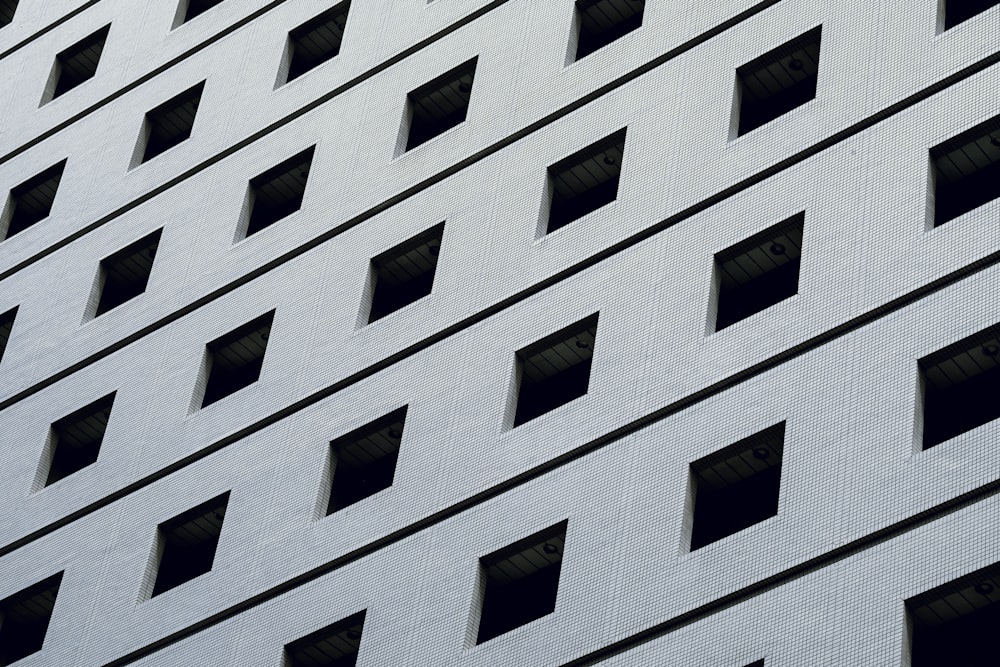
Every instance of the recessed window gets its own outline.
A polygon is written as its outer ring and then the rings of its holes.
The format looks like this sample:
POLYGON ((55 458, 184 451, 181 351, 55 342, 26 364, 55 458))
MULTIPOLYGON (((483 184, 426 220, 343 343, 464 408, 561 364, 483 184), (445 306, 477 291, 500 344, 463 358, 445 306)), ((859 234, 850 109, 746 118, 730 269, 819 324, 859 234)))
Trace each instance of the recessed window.
POLYGON ((182 0, 179 4, 174 27, 190 21, 211 9, 221 4, 225 0, 182 0))
POLYGON ((0 361, 2 361, 12 331, 18 308, 17 307, 0 314, 0 361))
POLYGON ((598 319, 597 313, 547 337, 519 351, 516 355, 517 368, 515 382, 517 396, 516 411, 512 425, 518 426, 584 395, 588 392, 598 319))
POLYGON ((67 160, 63 160, 15 187, 10 191, 0 230, 0 239, 6 239, 22 232, 48 217, 51 211, 67 160))
POLYGON ((937 227, 1000 197, 1000 116, 973 128, 931 149, 930 153, 932 174, 934 186, 933 226, 937 227))
POLYGON ((405 150, 410 150, 451 129, 465 121, 471 97, 477 60, 473 59, 453 69, 411 92, 407 95, 407 111, 403 129, 406 137, 405 150))
POLYGON ((582 58, 613 42, 641 26, 644 12, 645 0, 576 0, 575 6, 578 31, 576 59, 582 58))
POLYGON ((738 68, 737 72, 738 118, 737 136, 745 134, 781 116, 815 98, 817 88, 821 33, 821 27, 818 27, 738 68))
POLYGON ((785 424, 781 423, 749 437, 691 464, 692 497, 694 501, 691 546, 692 551, 727 537, 776 515, 778 510, 785 424))
POLYGON ((1000 4, 999 0, 945 0, 941 5, 941 9, 943 13, 943 28, 947 30, 980 14, 1000 4))
POLYGON ((45 93, 42 100, 43 104, 66 93, 82 84, 96 75, 99 63, 110 29, 108 25, 59 53, 56 57, 45 93))
POLYGON ((286 667, 354 667, 357 663, 366 612, 362 611, 339 621, 285 646, 286 667))
POLYGON ((993 327, 943 349, 920 360, 923 396, 923 448, 928 449, 958 435, 1000 418, 1000 402, 995 399, 1000 391, 1000 329, 993 327))
POLYGON ((97 300, 93 316, 97 317, 129 301, 145 292, 152 269, 162 230, 157 231, 137 241, 105 258, 100 262, 94 290, 97 300))
POLYGON ((0 602, 0 664, 9 665, 42 650, 44 642, 53 612, 63 574, 60 572, 9 597, 0 602))
POLYGON ((112 393, 60 419, 51 425, 49 440, 46 450, 43 468, 46 468, 44 486, 48 486, 93 464, 97 461, 108 423, 116 394, 112 393))
POLYGON ((330 442, 332 479, 327 515, 358 502, 392 485, 408 408, 404 407, 330 442))
POLYGON ((259 378, 262 369, 274 314, 274 310, 209 343, 206 348, 203 378, 204 382, 204 392, 200 407, 206 407, 256 382, 259 378))
POLYGON ((487 641, 553 612, 556 604, 567 526, 565 521, 480 559, 483 598, 476 644, 487 641))
POLYGON ((337 56, 341 48, 350 2, 342 2, 289 32, 287 58, 287 75, 278 79, 280 85, 297 78, 337 56))
POLYGON ((371 259, 370 279, 372 296, 368 322, 373 322, 418 300, 431 294, 437 265, 444 227, 442 223, 371 259))
POLYGON ((286 160, 251 180, 249 184, 249 213, 243 233, 237 235, 237 239, 252 235, 287 217, 301 208, 313 157, 315 146, 310 148, 286 160))
POLYGON ((624 129, 581 150, 549 167, 548 174, 551 202, 544 229, 546 233, 550 233, 616 200, 618 191, 626 134, 624 129))
POLYGON ((12 22, 18 5, 18 0, 0 0, 0 28, 4 27, 12 22))
POLYGON ((187 140, 191 135, 204 86, 204 81, 170 99, 147 113, 145 117, 142 134, 137 149, 137 154, 140 158, 135 163, 144 163, 187 140))
POLYGON ((797 294, 798 290, 804 215, 800 213, 717 254, 715 258, 715 280, 717 287, 715 330, 721 330, 797 294))
POLYGON ((159 555, 157 572, 151 596, 155 596, 172 589, 212 570, 215 556, 223 525, 229 498, 228 492, 195 507, 159 525, 156 549, 159 555))

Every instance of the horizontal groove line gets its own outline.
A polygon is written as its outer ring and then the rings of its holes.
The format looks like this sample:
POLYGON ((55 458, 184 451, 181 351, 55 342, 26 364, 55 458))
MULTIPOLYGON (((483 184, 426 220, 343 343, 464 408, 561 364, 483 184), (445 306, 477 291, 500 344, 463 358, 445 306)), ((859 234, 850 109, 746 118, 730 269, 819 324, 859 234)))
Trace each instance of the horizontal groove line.
POLYGON ((62 25, 97 4, 102 0, 89 0, 76 9, 69 12, 58 19, 18 42, 2 52, 0 52, 0 60, 4 59, 62 25))

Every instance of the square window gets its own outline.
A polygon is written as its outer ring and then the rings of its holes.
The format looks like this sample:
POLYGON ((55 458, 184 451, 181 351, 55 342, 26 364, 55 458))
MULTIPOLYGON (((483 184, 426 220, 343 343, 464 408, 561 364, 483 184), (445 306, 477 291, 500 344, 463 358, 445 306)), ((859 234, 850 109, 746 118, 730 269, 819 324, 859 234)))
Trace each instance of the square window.
POLYGON ((252 235, 287 217, 301 208, 313 157, 315 145, 281 163, 252 179, 249 183, 249 213, 243 233, 237 235, 237 239, 252 235))
POLYGON ((692 551, 727 537, 776 515, 778 511, 785 425, 781 423, 740 441, 691 464, 692 497, 694 501, 692 529, 690 547, 692 551))
POLYGON ((821 34, 821 27, 817 27, 737 69, 737 90, 738 128, 735 136, 741 136, 770 122, 815 98, 817 89, 821 34))
POLYGON ((974 17, 987 11, 1000 3, 1000 0, 946 0, 941 4, 943 27, 945 30, 949 29, 974 17))
POLYGON ((156 549, 159 555, 157 571, 151 597, 161 594, 212 570, 213 564, 223 525, 229 498, 228 492, 195 507, 159 525, 156 549))
POLYGON ((129 301, 145 292, 152 269, 162 231, 158 230, 103 259, 99 264, 98 273, 95 283, 95 294, 97 301, 92 317, 97 317, 129 301))
POLYGON ((453 128, 465 121, 470 103, 477 59, 472 59, 438 77, 408 94, 407 99, 407 112, 403 127, 403 134, 407 137, 404 150, 408 151, 453 128))
POLYGON ((99 63, 110 29, 110 24, 86 37, 57 55, 50 76, 42 102, 44 104, 66 93, 82 84, 96 75, 99 63))
POLYGON ((642 23, 645 4, 645 0, 576 0, 575 7, 578 35, 576 54, 576 59, 581 59, 640 27, 642 23))
POLYGON ((331 490, 327 510, 327 515, 360 501, 392 485, 408 408, 404 407, 330 442, 332 475, 331 490))
POLYGON ((357 663, 366 613, 364 611, 339 621, 285 646, 286 667, 354 667, 357 663))
POLYGON ((480 559, 480 566, 483 596, 476 644, 482 643, 553 612, 556 604, 567 526, 565 521, 480 559))
POLYGON ((575 399, 585 395, 588 391, 598 319, 598 313, 547 337, 517 352, 515 386, 517 396, 516 411, 513 422, 515 427, 551 411, 575 399))
POLYGON ((0 314, 0 362, 3 359, 7 344, 9 340, 12 331, 18 308, 14 308, 4 313, 0 314))
POLYGON ((112 393, 60 419, 52 424, 43 467, 45 476, 44 486, 48 486, 93 464, 97 461, 115 399, 116 394, 112 393))
POLYGON ((768 308, 798 293, 804 214, 800 213, 715 255, 715 282, 717 287, 715 331, 721 330, 768 308))
POLYGON ((9 665, 42 650, 44 642, 53 612, 63 574, 60 572, 9 597, 0 602, 0 664, 9 665))
POLYGON ((0 0, 0 28, 4 27, 12 22, 18 5, 18 0, 0 0))
POLYGON ((1000 197, 1000 116, 977 126, 931 149, 930 153, 932 176, 934 187, 933 226, 937 227, 1000 197))
POLYGON ((136 153, 138 159, 134 160, 135 165, 147 162, 188 139, 192 132, 198 108, 204 87, 204 81, 166 101, 146 114, 142 131, 136 153))
POLYGON ((370 279, 372 297, 368 320, 371 323, 416 301, 431 294, 443 235, 444 223, 440 224, 381 254, 371 260, 370 279))
POLYGON ((550 233, 616 200, 618 191, 626 134, 624 129, 595 143, 548 167, 548 191, 552 197, 545 225, 545 233, 550 233))
POLYGON ((229 333, 209 343, 206 348, 203 378, 203 395, 201 404, 203 408, 255 383, 259 378, 262 369, 271 328, 273 322, 274 310, 251 321, 229 333))
POLYGON ((290 31, 288 40, 287 63, 287 74, 279 79, 278 86, 297 78, 337 56, 340 50, 347 20, 350 2, 346 0, 290 31))
POLYGON ((181 0, 178 9, 174 25, 175 28, 182 24, 192 20, 197 17, 222 3, 225 0, 181 0))
POLYGON ((6 239, 22 232, 48 217, 51 211, 66 164, 65 159, 15 187, 11 190, 0 228, 0 239, 6 239))

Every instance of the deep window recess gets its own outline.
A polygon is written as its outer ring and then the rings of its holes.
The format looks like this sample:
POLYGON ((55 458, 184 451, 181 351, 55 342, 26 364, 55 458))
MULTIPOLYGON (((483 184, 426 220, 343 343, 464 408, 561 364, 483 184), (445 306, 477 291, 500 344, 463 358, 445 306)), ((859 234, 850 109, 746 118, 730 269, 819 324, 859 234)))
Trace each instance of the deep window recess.
POLYGON ((14 308, 1 314, 0 315, 0 361, 2 361, 13 327, 18 308, 14 308))
POLYGON ((9 597, 0 602, 0 664, 8 665, 42 650, 47 631, 53 612, 63 574, 60 572, 9 597))
POLYGON ((112 393, 82 408, 52 424, 49 444, 47 448, 48 468, 45 478, 45 486, 50 485, 91 465, 97 461, 113 406, 116 394, 112 393))
POLYGON ((109 25, 90 35, 58 54, 54 62, 48 85, 42 100, 42 104, 60 96, 82 84, 96 75, 99 63, 110 29, 109 25))
POLYGON ((641 26, 644 12, 645 0, 576 0, 575 4, 577 25, 579 29, 576 53, 576 59, 582 58, 615 41, 626 34, 635 30, 641 26))
POLYGON ((156 549, 160 555, 154 586, 150 596, 155 596, 172 589, 212 570, 213 564, 222 529, 229 498, 228 492, 195 507, 159 525, 156 549))
POLYGON ((583 395, 588 392, 598 319, 597 313, 547 337, 517 352, 516 356, 517 370, 516 378, 517 402, 513 425, 517 426, 553 410, 583 395))
POLYGON ((715 331, 721 330, 798 293, 798 288, 804 215, 800 213, 717 254, 715 258, 715 268, 717 289, 715 331))
POLYGON ((181 0, 178 10, 177 19, 175 22, 175 26, 185 23, 197 17, 222 3, 225 0, 181 0))
POLYGON ((4 27, 12 22, 18 5, 18 0, 0 0, 0 28, 4 27))
POLYGON ((404 129, 407 135, 405 149, 409 151, 465 121, 470 102, 477 60, 473 59, 451 70, 409 93, 407 97, 407 114, 404 120, 404 129))
POLYGON ((939 226, 1000 197, 1000 116, 973 128, 931 149, 932 176, 934 185, 934 227, 939 226))
POLYGON ((297 78, 337 56, 340 51, 349 10, 350 2, 346 1, 339 4, 290 31, 288 41, 288 65, 287 76, 278 81, 280 85, 297 78))
POLYGON ((285 646, 286 667, 354 667, 357 663, 366 612, 362 611, 295 641, 285 646))
POLYGON ((618 192, 626 135, 625 129, 601 140, 554 164, 548 168, 549 190, 551 199, 545 232, 550 233, 616 200, 618 192))
POLYGON ((432 290, 445 223, 440 224, 371 259, 372 298, 368 321, 373 322, 430 294, 432 290))
POLYGON ((943 26, 945 30, 949 29, 978 15, 1000 4, 999 0, 947 0, 941 6, 944 14, 943 19, 943 26))
POLYGON ((692 551, 731 535, 776 515, 778 510, 785 424, 781 423, 742 440, 691 464, 692 497, 694 501, 691 546, 692 551))
POLYGON ((0 229, 0 239, 5 239, 22 232, 48 217, 51 211, 66 164, 65 159, 15 187, 11 190, 0 229))
POLYGON ((816 28, 746 64, 737 69, 737 81, 739 100, 738 125, 737 136, 747 133, 781 116, 815 98, 817 88, 821 35, 821 27, 816 28))
POLYGON ((1000 328, 995 326, 945 348, 920 360, 923 394, 923 448, 927 449, 994 420, 1000 417, 1000 402, 994 399, 1000 389, 1000 328))
POLYGON ((480 566, 484 584, 482 606, 476 643, 482 643, 553 612, 556 604, 567 525, 565 521, 480 559, 480 566))
POLYGON ((331 489, 327 510, 327 515, 360 501, 392 485, 405 424, 407 408, 403 407, 339 438, 330 443, 332 476, 331 489))
POLYGON ((209 343, 206 347, 206 358, 205 362, 207 377, 201 406, 205 407, 222 399, 256 382, 259 378, 262 368, 274 315, 274 310, 209 343))
POLYGON ((181 93, 148 112, 145 117, 143 131, 140 137, 140 152, 141 158, 137 163, 145 163, 188 139, 191 135, 204 86, 204 81, 181 93))
POLYGON ((99 265, 97 280, 97 288, 99 295, 94 316, 99 316, 121 305, 145 292, 152 269, 162 230, 156 231, 103 259, 99 265))
POLYGON ((310 148, 290 158, 252 179, 249 184, 249 205, 250 213, 244 234, 237 234, 238 238, 252 235, 287 217, 301 208, 313 157, 315 146, 310 148))

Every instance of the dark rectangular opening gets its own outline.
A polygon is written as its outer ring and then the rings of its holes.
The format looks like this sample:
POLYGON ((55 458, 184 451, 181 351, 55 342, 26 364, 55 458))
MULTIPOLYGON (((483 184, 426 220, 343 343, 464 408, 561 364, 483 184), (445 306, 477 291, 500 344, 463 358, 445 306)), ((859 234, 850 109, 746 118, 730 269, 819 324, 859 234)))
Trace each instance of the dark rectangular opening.
POLYGON ((556 604, 567 526, 565 521, 480 559, 480 567, 484 581, 483 600, 477 639, 478 644, 503 634, 553 612, 556 604))
POLYGON ((254 178, 249 183, 251 201, 250 206, 251 213, 247 225, 245 236, 254 234, 287 217, 301 208, 307 183, 315 148, 313 146, 275 166, 254 178))
POLYGON ((13 327, 15 321, 18 308, 15 307, 10 310, 0 314, 0 361, 2 361, 13 327))
POLYGON ((718 292, 715 331, 720 330, 774 305, 798 293, 804 214, 800 213, 717 254, 715 258, 715 267, 718 292))
POLYGON ((821 27, 818 27, 738 68, 737 73, 739 92, 739 118, 738 135, 742 135, 764 125, 815 98, 817 89, 821 34, 821 27))
POLYGON ((22 232, 49 216, 53 205, 66 164, 65 159, 11 189, 4 220, 4 229, 0 229, 0 238, 6 239, 22 232))
POLYGON ((373 281, 372 298, 368 322, 373 322, 414 302, 431 294, 443 235, 444 223, 441 223, 372 259, 371 268, 373 281))
POLYGON ((438 77, 409 93, 407 98, 408 112, 408 136, 405 150, 410 150, 451 129, 465 121, 470 101, 476 67, 477 59, 472 59, 438 77))
POLYGON ((990 120, 966 131, 931 149, 932 175, 935 188, 933 225, 937 227, 1000 197, 1000 117, 990 120))
POLYGON ((580 59, 604 47, 641 26, 644 12, 645 0, 577 0, 575 5, 579 30, 576 59, 580 59))
POLYGON ((776 515, 778 508, 785 425, 781 423, 751 436, 691 464, 691 480, 694 501, 691 546, 692 551, 727 537, 776 515))
POLYGON ((340 3, 289 32, 289 64, 287 81, 293 80, 337 56, 342 44, 350 3, 346 1, 340 3))
POLYGON ((197 17, 222 3, 225 0, 181 0, 187 3, 183 10, 181 23, 185 23, 197 17))
POLYGON ((943 22, 945 31, 974 17, 1000 4, 1000 0, 946 0, 942 7, 944 13, 943 22))
POLYGON ((0 28, 4 27, 12 22, 18 5, 18 0, 0 0, 0 28))
POLYGON ((51 427, 51 459, 45 483, 48 486, 93 464, 97 461, 115 399, 116 394, 112 393, 96 401, 53 423, 51 427))
POLYGON ((100 261, 98 281, 101 286, 100 295, 94 317, 99 316, 121 305, 145 292, 152 269, 162 230, 158 230, 137 241, 100 261))
POLYGON ((360 501, 392 485, 405 424, 407 408, 403 407, 341 437, 331 442, 332 483, 327 515, 360 501))
POLYGON ((285 650, 287 661, 286 667, 353 667, 357 664, 366 612, 362 611, 332 624, 286 645, 285 650))
POLYGON ((204 86, 202 82, 170 99, 147 113, 145 119, 145 130, 142 137, 145 141, 141 162, 147 162, 188 139, 191 135, 204 86))
POLYGON ((223 525, 229 498, 229 491, 158 525, 158 548, 162 549, 152 596, 161 594, 212 570, 215 556, 223 525))
POLYGON ((208 376, 202 403, 202 408, 212 404, 256 382, 259 378, 262 369, 274 314, 274 310, 209 343, 206 350, 208 376))
POLYGON ((0 602, 0 664, 8 665, 42 650, 63 576, 60 572, 17 593, 0 602))
POLYGON ((627 129, 623 129, 548 167, 549 186, 551 193, 551 204, 547 222, 546 233, 550 233, 616 200, 618 190, 627 129))
POLYGON ((110 24, 88 36, 57 55, 53 70, 54 86, 51 95, 51 99, 57 98, 82 84, 96 75, 99 63, 110 29, 110 24))

